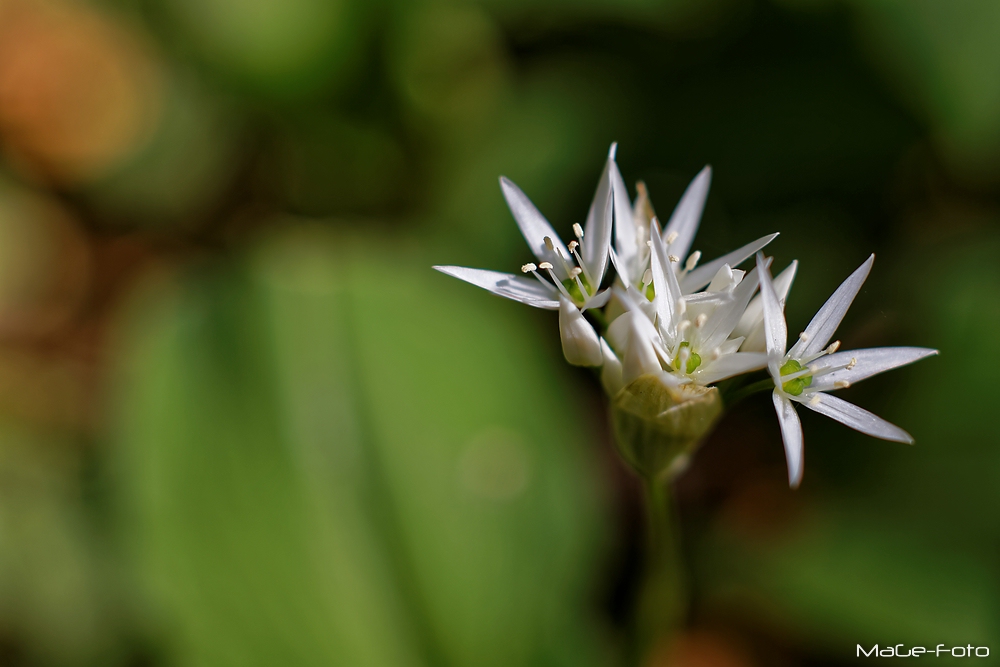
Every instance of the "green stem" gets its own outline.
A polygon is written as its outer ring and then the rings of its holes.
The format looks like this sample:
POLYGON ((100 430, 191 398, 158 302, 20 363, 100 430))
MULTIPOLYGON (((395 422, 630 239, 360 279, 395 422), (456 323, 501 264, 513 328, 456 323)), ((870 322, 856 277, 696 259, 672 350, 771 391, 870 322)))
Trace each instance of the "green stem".
POLYGON ((636 621, 636 645, 639 664, 645 664, 653 652, 662 653, 680 628, 686 612, 686 585, 680 548, 679 534, 669 487, 663 480, 650 477, 644 479, 647 515, 647 531, 643 581, 637 604, 636 621))

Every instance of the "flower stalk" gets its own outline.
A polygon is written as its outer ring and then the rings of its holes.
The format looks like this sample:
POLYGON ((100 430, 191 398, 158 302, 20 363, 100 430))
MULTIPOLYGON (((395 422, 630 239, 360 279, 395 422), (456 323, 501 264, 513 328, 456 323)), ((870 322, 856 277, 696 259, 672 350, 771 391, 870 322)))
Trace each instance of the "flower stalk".
POLYGON ((670 482, 660 478, 648 476, 643 478, 645 505, 647 522, 642 581, 635 609, 632 664, 647 665, 651 656, 667 651, 684 624, 688 609, 688 585, 681 547, 680 530, 670 482))

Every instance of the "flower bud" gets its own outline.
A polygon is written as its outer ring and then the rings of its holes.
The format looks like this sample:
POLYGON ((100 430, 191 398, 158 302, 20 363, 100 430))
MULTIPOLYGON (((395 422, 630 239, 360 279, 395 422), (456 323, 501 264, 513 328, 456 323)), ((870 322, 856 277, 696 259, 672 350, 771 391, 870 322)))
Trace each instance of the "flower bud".
POLYGON ((618 449, 623 458, 642 476, 659 479, 671 476, 683 470, 691 454, 715 426, 722 414, 722 403, 719 392, 715 387, 703 387, 692 384, 680 384, 669 374, 662 372, 658 374, 646 374, 637 378, 623 388, 613 397, 611 409, 612 424, 618 449))

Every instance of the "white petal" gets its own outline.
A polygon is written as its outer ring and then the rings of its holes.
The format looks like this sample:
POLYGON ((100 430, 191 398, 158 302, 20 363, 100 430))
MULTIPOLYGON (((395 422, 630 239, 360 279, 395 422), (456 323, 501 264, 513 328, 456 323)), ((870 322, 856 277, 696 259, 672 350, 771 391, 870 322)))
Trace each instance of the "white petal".
POLYGON ((801 482, 804 466, 803 436, 801 424, 793 405, 789 399, 775 391, 772 395, 773 403, 779 420, 786 457, 790 488, 797 488, 801 482))
POLYGON ((603 363, 601 371, 601 381, 606 393, 613 398, 623 386, 622 375, 622 365, 606 341, 602 337, 600 341, 603 358, 603 363))
POLYGON ((654 287, 654 302, 658 318, 658 326, 672 337, 676 320, 675 313, 681 295, 675 271, 665 248, 657 223, 653 219, 651 230, 651 270, 654 287))
POLYGON ((731 287, 734 282, 735 275, 731 267, 727 264, 722 264, 717 271, 706 289, 707 292, 718 292, 731 287))
POLYGON ((759 271, 755 268, 731 292, 732 299, 728 302, 717 307, 702 328, 701 334, 704 347, 701 349, 711 349, 721 346, 731 335, 750 299, 757 288, 759 271))
POLYGON ((727 340, 720 347, 720 354, 725 355, 736 353, 740 348, 744 340, 741 336, 736 338, 727 340))
POLYGON ((912 363, 929 356, 938 354, 938 350, 915 347, 884 347, 845 351, 822 357, 813 363, 820 368, 842 366, 856 360, 851 369, 846 368, 814 378, 812 387, 819 390, 833 389, 835 384, 842 381, 854 383, 880 373, 912 363))
POLYGON ((583 310, 595 308, 601 308, 607 304, 613 294, 610 288, 597 293, 593 296, 589 298, 581 308, 583 310))
POLYGON ((763 307, 766 350, 769 357, 769 371, 776 382, 780 382, 780 370, 781 360, 785 353, 785 348, 787 341, 787 332, 785 320, 781 305, 775 292, 769 270, 762 254, 757 252, 757 268, 763 307))
MULTIPOLYGON (((632 209, 629 202, 628 190, 618 168, 613 155, 609 157, 614 209, 614 233, 615 245, 626 271, 631 271, 638 261, 638 237, 632 209)), ((631 285, 642 277, 623 273, 623 282, 631 285)))
POLYGON ((536 279, 528 279, 521 276, 487 270, 453 266, 433 266, 436 270, 488 290, 493 293, 531 306, 551 310, 559 309, 559 304, 556 298, 558 294, 555 287, 548 289, 536 279))
POLYGON ((603 358, 599 339, 593 327, 574 304, 564 297, 560 297, 559 304, 559 325, 561 342, 565 358, 571 364, 577 366, 600 366, 603 358))
MULTIPOLYGON (((764 351, 763 324, 763 312, 762 297, 758 294, 748 305, 739 323, 732 333, 736 336, 744 336, 749 339, 756 331, 760 330, 759 337, 759 350, 747 349, 743 351, 764 351)), ((772 280, 772 285, 783 308, 797 269, 797 259, 772 280)))
POLYGON ((767 355, 763 353, 734 353, 722 356, 699 369, 693 375, 693 379, 699 384, 706 386, 724 379, 764 368, 767 364, 767 355))
MULTIPOLYGON (((614 204, 613 181, 613 172, 617 171, 613 155, 617 145, 613 144, 588 213, 584 228, 584 236, 581 242, 581 254, 583 261, 595 282, 599 283, 603 277, 608 260, 612 229, 614 204)), ((625 195, 627 207, 627 192, 625 195)))
POLYGON ((822 350, 830 340, 869 274, 874 260, 874 253, 865 262, 846 279, 815 315, 805 330, 805 339, 800 338, 789 352, 790 357, 797 359, 813 355, 822 350))
POLYGON ((546 261, 552 264, 554 272, 561 280, 567 277, 566 272, 563 266, 563 261, 555 251, 549 250, 544 240, 546 237, 550 238, 555 248, 559 250, 564 258, 569 258, 569 252, 549 223, 528 198, 515 184, 505 177, 500 177, 501 188, 504 196, 519 228, 533 253, 539 261, 546 261))
POLYGON ((829 417, 865 434, 882 439, 912 444, 914 439, 907 432, 885 420, 853 404, 831 395, 819 392, 811 394, 804 394, 794 400, 814 411, 829 417))
POLYGON ((686 257, 689 251, 698 227, 710 186, 712 171, 710 166, 706 166, 691 182, 673 212, 663 233, 663 239, 667 238, 672 232, 676 232, 677 237, 670 247, 670 253, 678 257, 683 261, 686 257))
POLYGON ((683 293, 694 292, 710 282, 719 269, 725 264, 734 267, 750 257, 777 237, 779 233, 775 233, 760 238, 739 248, 723 256, 699 266, 687 274, 681 281, 681 288, 683 293))
POLYGON ((644 374, 659 374, 662 369, 654 345, 655 330, 650 331, 652 325, 641 313, 630 312, 617 319, 628 318, 628 335, 623 358, 622 379, 625 386, 644 374))

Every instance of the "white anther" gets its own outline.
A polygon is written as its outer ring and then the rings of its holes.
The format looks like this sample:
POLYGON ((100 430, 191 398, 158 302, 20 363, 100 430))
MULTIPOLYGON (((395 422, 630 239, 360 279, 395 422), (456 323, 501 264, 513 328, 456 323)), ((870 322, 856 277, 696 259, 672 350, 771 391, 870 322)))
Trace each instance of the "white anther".
POLYGON ((819 374, 822 369, 820 366, 813 364, 812 365, 808 365, 807 368, 810 374, 815 375, 819 374))
POLYGON ((701 257, 701 251, 696 251, 689 256, 685 265, 686 271, 692 271, 698 263, 701 257))
POLYGON ((555 247, 553 242, 551 238, 547 236, 546 235, 543 239, 545 245, 550 251, 554 251, 555 247))
POLYGON ((850 382, 843 380, 834 382, 834 388, 839 389, 847 388, 851 386, 850 382))
POLYGON ((676 241, 679 235, 676 231, 672 231, 668 233, 664 240, 667 245, 669 245, 676 241))
POLYGON ((828 354, 833 354, 839 349, 841 345, 841 341, 837 340, 832 343, 827 347, 826 352, 828 354))
POLYGON ((714 347, 709 356, 709 359, 713 361, 717 359, 721 356, 721 347, 714 347))
POLYGON ((857 358, 852 358, 851 360, 846 367, 847 370, 851 370, 855 366, 857 362, 857 358))
POLYGON ((690 320, 684 319, 678 326, 678 334, 682 334, 689 328, 691 324, 690 320))
POLYGON ((527 263, 522 265, 521 269, 523 273, 527 273, 535 271, 538 267, 533 263, 527 263))
POLYGON ((652 244, 651 240, 647 240, 646 243, 647 247, 650 247, 651 249, 652 244))
POLYGON ((568 243, 568 248, 571 253, 574 252, 579 245, 580 244, 576 241, 572 241, 568 243))
POLYGON ((551 263, 547 262, 542 262, 539 264, 539 268, 543 270, 550 270, 554 267, 551 263))
POLYGON ((704 325, 708 318, 707 314, 701 312, 696 318, 694 322, 696 328, 700 328, 704 325))
POLYGON ((684 315, 686 311, 687 304, 686 299, 681 298, 677 303, 676 310, 678 316, 684 315))
POLYGON ((650 269, 646 269, 642 277, 642 283, 646 285, 650 284, 653 280, 652 273, 650 269))
POLYGON ((584 231, 579 223, 574 223, 572 228, 575 235, 581 240, 584 236, 584 231))
POLYGON ((810 338, 809 334, 805 332, 801 332, 798 337, 802 342, 808 342, 810 338))
POLYGON ((821 395, 817 393, 817 394, 812 397, 809 402, 812 405, 819 405, 821 401, 821 395))
POLYGON ((668 259, 670 262, 675 263, 679 262, 679 258, 677 256, 673 255, 668 255, 668 259))
POLYGON ((574 268, 570 270, 569 275, 570 278, 574 278, 574 279, 582 273, 582 269, 578 267, 574 267, 574 268))

